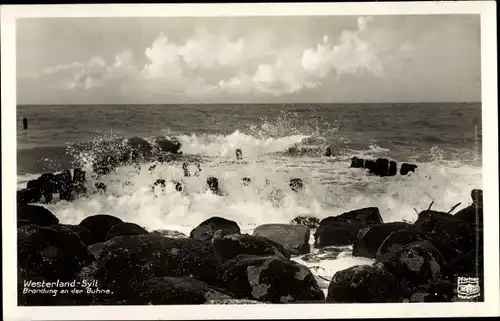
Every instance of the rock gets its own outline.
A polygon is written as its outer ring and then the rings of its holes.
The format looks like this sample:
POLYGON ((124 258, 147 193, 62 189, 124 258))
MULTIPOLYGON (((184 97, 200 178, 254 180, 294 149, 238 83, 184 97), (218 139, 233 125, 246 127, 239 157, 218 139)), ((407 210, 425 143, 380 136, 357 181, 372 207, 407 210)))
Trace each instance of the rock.
POLYGON ((383 256, 390 252, 396 251, 403 247, 404 245, 419 241, 422 241, 426 239, 425 235, 417 231, 413 228, 404 228, 400 229, 397 229, 390 233, 387 237, 382 243, 379 247, 376 253, 376 258, 379 259, 383 256))
POLYGON ((147 230, 140 226, 134 223, 124 222, 122 223, 118 223, 112 226, 107 233, 105 241, 107 241, 115 237, 120 236, 136 235, 145 234, 150 234, 147 230))
POLYGON ((419 232, 426 233, 431 231, 437 223, 441 221, 445 221, 454 220, 453 215, 448 214, 444 212, 434 211, 430 210, 426 210, 418 213, 418 218, 413 224, 419 232))
POLYGON ((50 228, 57 230, 68 231, 76 233, 79 237, 82 242, 83 243, 88 246, 92 243, 93 237, 90 231, 86 228, 78 225, 62 224, 52 224, 54 225, 50 225, 50 228))
POLYGON ((395 176, 397 173, 397 164, 396 162, 391 160, 389 163, 389 167, 388 176, 395 176))
POLYGON ((76 233, 66 230, 58 230, 45 226, 27 225, 18 228, 17 234, 18 270, 20 276, 28 279, 32 276, 42 277, 50 281, 72 281, 81 268, 91 262, 94 259, 76 233))
POLYGON ((327 217, 320 222, 320 224, 314 234, 315 241, 314 246, 318 248, 329 246, 333 246, 352 245, 355 241, 358 231, 367 226, 359 221, 352 220, 348 220, 335 217, 327 217))
POLYGON ((178 153, 181 147, 181 143, 176 139, 169 139, 165 137, 158 137, 155 141, 155 147, 164 152, 169 152, 174 154, 178 153))
POLYGON ((478 227, 483 227, 483 210, 482 201, 481 199, 480 203, 475 201, 470 205, 459 211, 453 215, 453 218, 476 225, 478 227))
POLYGON ((217 300, 230 299, 230 297, 220 289, 216 289, 200 281, 186 277, 155 277, 140 283, 140 285, 134 291, 126 292, 120 292, 121 296, 117 299, 126 300, 125 304, 140 305, 175 305, 198 304, 204 304, 212 300, 217 300))
POLYGON ((58 224, 59 222, 58 218, 52 213, 47 209, 41 206, 33 205, 17 205, 17 223, 18 227, 23 225, 34 224, 40 226, 49 226, 53 224, 58 224))
POLYGON ((99 243, 96 243, 89 246, 88 247, 89 252, 96 258, 98 258, 103 249, 105 245, 104 241, 99 243))
POLYGON ((376 170, 375 173, 378 176, 384 177, 388 175, 389 167, 389 160, 387 159, 382 158, 378 158, 375 163, 376 170))
POLYGON ((401 166, 400 171, 400 175, 406 175, 410 172, 415 172, 418 166, 413 164, 403 163, 401 166))
POLYGON ((310 252, 309 242, 310 236, 310 229, 307 227, 302 225, 282 224, 264 224, 266 225, 261 225, 254 229, 253 235, 258 236, 265 237, 283 246, 290 254, 295 255, 306 254, 310 252))
POLYGON ((351 159, 351 163, 350 167, 353 168, 364 168, 364 160, 357 157, 352 157, 351 159))
POLYGON ((439 280, 435 281, 432 281, 428 284, 418 287, 409 299, 409 302, 452 302, 452 298, 456 295, 455 294, 457 287, 454 283, 443 280, 439 280))
POLYGON ((325 151, 325 155, 326 157, 330 157, 332 154, 332 152, 331 147, 327 147, 325 151))
POLYGON ((279 303, 286 303, 302 301, 320 301, 324 300, 324 295, 313 275, 308 268, 295 262, 274 256, 259 257, 253 256, 239 256, 223 264, 222 270, 222 283, 227 290, 231 293, 234 298, 245 298, 260 301, 279 303))
POLYGON ((399 302, 404 293, 403 289, 401 288, 397 279, 394 275, 378 266, 362 265, 358 265, 335 273, 329 285, 326 301, 332 303, 376 303, 399 302))
POLYGON ((460 256, 453 259, 449 265, 450 267, 450 275, 454 280, 458 276, 462 276, 477 277, 480 275, 484 274, 484 251, 482 247, 470 251, 460 256))
POLYGON ((158 179, 154 182, 153 187, 153 188, 157 186, 165 187, 166 185, 166 180, 164 179, 158 179))
POLYGON ((299 216, 295 218, 291 221, 291 224, 297 224, 306 226, 311 229, 317 228, 319 226, 320 222, 321 221, 317 218, 312 216, 308 216, 306 215, 304 216, 299 216))
POLYGON ((382 263, 384 268, 395 276, 408 290, 413 291, 419 286, 427 284, 432 281, 438 280, 442 278, 446 268, 444 259, 439 251, 431 242, 425 240, 407 244, 393 252, 389 252, 377 259, 376 264, 382 263))
POLYGON ((86 189, 85 185, 86 181, 86 172, 82 170, 79 168, 75 168, 73 174, 73 179, 72 183, 73 185, 73 190, 77 195, 80 194, 85 194, 87 190, 86 189))
POLYGON ((94 279, 99 280, 100 287, 109 289, 118 295, 138 288, 142 282, 157 277, 190 277, 217 287, 219 261, 209 244, 193 239, 176 239, 147 234, 149 235, 119 236, 106 242, 90 273, 94 279))
POLYGON ((93 237, 92 240, 92 244, 101 242, 105 242, 108 231, 115 225, 119 223, 124 223, 121 219, 110 215, 102 214, 90 216, 80 222, 79 226, 86 228, 91 232, 93 237))
POLYGON ((159 230, 155 230, 151 232, 151 234, 165 237, 176 238, 188 238, 188 236, 180 232, 172 230, 160 229, 159 230))
POLYGON ((141 156, 147 156, 151 155, 152 151, 152 148, 151 144, 142 138, 135 136, 127 139, 126 142, 127 147, 132 151, 141 156))
POLYGON ((364 168, 370 170, 367 172, 372 173, 376 173, 376 161, 372 160, 364 160, 364 168))
POLYGON ((43 203, 51 203, 54 193, 57 193, 57 184, 55 179, 55 175, 52 173, 43 173, 38 179, 29 181, 27 184, 27 189, 31 189, 34 188, 39 190, 41 195, 43 198, 43 203))
POLYGON ((42 197, 41 191, 36 187, 31 187, 33 188, 28 188, 17 191, 17 205, 26 205, 29 203, 36 203, 40 201, 42 197))
POLYGON ((217 256, 223 261, 227 261, 234 258, 239 255, 267 256, 274 255, 288 259, 290 258, 290 253, 281 245, 271 240, 264 237, 254 236, 246 234, 233 234, 229 235, 214 237, 212 245, 217 256))
POLYGON ((56 192, 58 192, 61 200, 71 201, 72 199, 73 183, 71 173, 69 170, 64 170, 64 171, 54 176, 54 180, 56 185, 56 192))
POLYGON ((208 219, 199 224, 196 228, 192 230, 190 234, 190 238, 192 238, 203 241, 209 241, 213 238, 215 231, 222 230, 223 235, 236 234, 240 234, 240 229, 237 223, 233 221, 220 217, 215 216, 208 219))
POLYGON ((383 220, 377 207, 367 207, 369 208, 364 208, 343 213, 343 214, 336 216, 336 218, 358 221, 362 223, 367 225, 378 224, 382 224, 383 220))
POLYGON ((346 253, 351 252, 351 248, 347 246, 330 246, 319 249, 316 249, 311 253, 305 255, 301 257, 302 260, 309 263, 319 263, 324 260, 334 260, 338 258, 341 253, 346 253))
POLYGON ((302 180, 299 178, 293 178, 291 179, 290 180, 289 185, 292 191, 297 192, 303 189, 304 185, 302 180))
POLYGON ((471 192, 471 197, 474 203, 481 207, 483 206, 483 191, 480 189, 473 189, 471 192))
POLYGON ((114 171, 119 164, 119 160, 116 156, 112 155, 103 155, 94 162, 92 166, 93 172, 98 175, 106 175, 114 171))
POLYGON ((391 223, 378 224, 363 228, 359 230, 357 234, 356 239, 353 245, 353 256, 357 256, 371 258, 376 258, 377 251, 386 238, 393 232, 397 230, 403 229, 407 229, 412 228, 411 224, 400 222, 393 222, 391 223))
POLYGON ((221 195, 222 194, 219 189, 219 182, 217 178, 215 177, 208 177, 206 182, 207 182, 208 189, 213 193, 217 195, 221 195))

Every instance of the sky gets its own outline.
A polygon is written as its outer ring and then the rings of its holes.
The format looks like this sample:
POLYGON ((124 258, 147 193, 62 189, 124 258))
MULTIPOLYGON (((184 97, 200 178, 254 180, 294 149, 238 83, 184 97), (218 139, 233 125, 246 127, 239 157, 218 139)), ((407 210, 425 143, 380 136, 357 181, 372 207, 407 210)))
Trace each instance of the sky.
POLYGON ((265 103, 406 102, 481 101, 480 15, 395 15, 391 16, 296 16, 250 17, 90 18, 42 18, 18 19, 16 27, 17 104, 158 104, 181 103, 265 103))

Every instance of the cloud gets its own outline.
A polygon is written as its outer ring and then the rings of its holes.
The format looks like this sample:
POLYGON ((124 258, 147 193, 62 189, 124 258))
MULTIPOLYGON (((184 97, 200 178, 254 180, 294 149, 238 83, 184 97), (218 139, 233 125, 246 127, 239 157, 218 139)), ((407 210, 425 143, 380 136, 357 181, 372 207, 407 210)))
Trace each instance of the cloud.
MULTIPOLYGON (((257 29, 249 34, 232 37, 226 34, 210 32, 205 29, 199 29, 184 42, 176 42, 170 39, 166 33, 160 33, 149 47, 143 49, 143 57, 135 58, 131 50, 120 52, 109 62, 97 55, 86 62, 76 62, 44 68, 40 75, 49 75, 59 88, 69 91, 104 89, 118 97, 152 97, 167 98, 171 95, 182 97, 205 97, 227 94, 245 94, 252 93, 278 96, 298 93, 320 87, 326 82, 340 81, 343 75, 362 75, 368 73, 376 77, 382 77, 384 73, 384 62, 381 56, 386 52, 392 50, 392 46, 387 46, 387 33, 377 28, 372 17, 358 17, 355 30, 344 30, 335 38, 330 34, 323 35, 315 45, 308 48, 295 44, 279 48, 274 43, 275 39, 257 29)), ((412 50, 409 43, 398 43, 397 50, 412 50)))

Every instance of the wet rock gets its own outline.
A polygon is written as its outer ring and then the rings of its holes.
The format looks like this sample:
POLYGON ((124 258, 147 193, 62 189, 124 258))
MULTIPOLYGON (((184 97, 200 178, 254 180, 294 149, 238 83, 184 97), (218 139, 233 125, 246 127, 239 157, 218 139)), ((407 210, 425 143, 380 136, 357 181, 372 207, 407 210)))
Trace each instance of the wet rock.
POLYGON ((311 253, 305 255, 301 257, 302 260, 309 263, 319 263, 325 260, 334 260, 338 258, 341 253, 351 252, 352 249, 348 246, 329 246, 320 249, 316 249, 311 253))
POLYGON ((317 217, 311 216, 306 216, 308 215, 304 216, 299 216, 295 218, 291 221, 291 224, 297 224, 306 226, 311 229, 317 228, 319 226, 320 222, 320 221, 317 217))
POLYGON ((199 224, 196 228, 192 230, 190 234, 190 238, 192 238, 203 241, 209 241, 213 238, 215 231, 222 230, 223 235, 236 234, 240 234, 240 229, 237 223, 233 221, 220 217, 215 216, 208 219, 199 224))
POLYGON ((156 148, 163 152, 167 152, 175 154, 179 153, 180 147, 181 149, 181 144, 178 140, 174 138, 159 137, 155 140, 155 144, 156 148))
POLYGON ((92 168, 94 173, 98 175, 106 175, 114 171, 119 164, 120 161, 117 156, 111 155, 103 155, 93 163, 92 168))
POLYGON ((397 230, 403 229, 407 229, 412 228, 412 225, 407 223, 401 222, 394 222, 390 223, 378 224, 363 228, 359 230, 357 234, 356 239, 353 245, 353 256, 357 256, 369 258, 376 258, 377 251, 387 237, 393 232, 397 230))
POLYGON ((376 303, 399 302, 404 293, 396 277, 389 272, 378 266, 362 265, 358 265, 335 273, 329 285, 326 301, 333 303, 376 303))
POLYGON ((290 255, 283 246, 271 240, 264 237, 254 236, 246 234, 230 234, 232 235, 218 236, 213 239, 212 245, 217 256, 223 261, 227 261, 241 255, 266 256, 273 255, 289 259, 290 255))
POLYGON ((382 263, 384 269, 393 274, 409 291, 413 291, 419 286, 427 284, 432 281, 440 280, 446 270, 445 262, 441 254, 435 246, 430 241, 418 241, 406 245, 392 252, 389 252, 377 259, 376 264, 382 263))
POLYGON ((292 191, 297 192, 303 189, 304 185, 302 179, 298 178, 293 178, 291 179, 290 180, 289 185, 292 191))
POLYGON ((160 230, 155 230, 150 233, 152 234, 165 237, 176 238, 188 238, 188 236, 180 232, 174 230, 158 229, 160 230))
POLYGON ((90 216, 80 222, 79 225, 89 230, 92 234, 92 244, 101 242, 105 242, 107 234, 111 228, 115 225, 119 223, 124 223, 121 219, 110 215, 102 214, 90 216))
POLYGON ((397 173, 397 164, 396 162, 391 160, 389 163, 389 167, 388 176, 395 176, 397 173))
POLYGON ((331 147, 327 147, 325 151, 325 156, 328 157, 332 156, 332 152, 331 147))
POLYGON ((368 172, 371 173, 376 173, 376 161, 372 160, 364 160, 364 165, 363 165, 365 169, 368 169, 368 172))
POLYGON ((89 246, 88 247, 89 252, 96 258, 98 258, 103 249, 105 245, 104 241, 99 243, 96 243, 89 246))
POLYGON ((53 224, 58 224, 59 220, 54 214, 47 209, 41 206, 35 205, 17 205, 17 223, 18 227, 25 225, 34 224, 40 226, 49 226, 53 224))
POLYGON ((400 175, 406 175, 410 172, 415 172, 415 171, 418 167, 418 166, 413 164, 403 163, 401 166, 400 171, 400 175))
POLYGON ((68 231, 76 233, 79 237, 82 242, 86 245, 88 245, 92 244, 93 237, 90 231, 87 229, 83 227, 78 225, 62 224, 53 224, 55 225, 50 225, 50 228, 60 231, 68 231))
POLYGON ((31 188, 27 188, 17 191, 17 204, 20 205, 26 205, 30 203, 37 203, 41 200, 42 196, 41 192, 37 187, 33 187, 31 188))
POLYGON ((186 277, 156 277, 140 283, 136 290, 129 292, 120 292, 120 297, 114 299, 120 299, 125 300, 125 304, 138 305, 175 305, 198 304, 204 304, 212 300, 219 300, 230 299, 230 296, 225 293, 223 289, 216 289, 200 281, 186 277))
POLYGON ((87 190, 86 189, 85 185, 86 181, 86 172, 82 170, 79 168, 75 168, 73 174, 73 182, 72 180, 73 187, 73 191, 74 191, 76 195, 83 194, 85 194, 87 190))
POLYGON ((376 169, 375 174, 378 176, 384 177, 388 175, 389 167, 389 159, 379 158, 375 161, 375 165, 376 169))
POLYGON ((138 235, 143 234, 150 234, 147 230, 140 226, 134 223, 124 222, 122 223, 118 223, 112 226, 107 233, 105 241, 107 241, 115 237, 120 236, 138 235))
POLYGON ((82 268, 94 259, 76 233, 66 230, 58 230, 45 226, 29 225, 25 225, 17 229, 18 272, 20 276, 27 278, 34 276, 42 277, 48 280, 53 281, 59 280, 63 281, 71 281, 82 268))
MULTIPOLYGON (((28 181, 26 189, 37 189, 40 193, 43 198, 43 203, 49 203, 52 201, 53 195, 58 192, 57 188, 57 184, 54 173, 45 173, 35 180, 28 181)), ((41 199, 36 201, 42 201, 41 199)))
POLYGON ((334 246, 351 245, 355 242, 358 231, 366 226, 366 225, 356 220, 350 220, 333 217, 327 217, 321 221, 314 234, 315 241, 314 246, 318 248, 329 246, 334 246))
POLYGON ((362 223, 367 225, 378 224, 382 224, 383 220, 377 207, 367 207, 369 208, 364 208, 346 212, 340 215, 336 216, 336 218, 358 221, 362 223))
POLYGON ((56 187, 56 192, 60 193, 59 194, 60 200, 62 200, 71 201, 72 199, 73 183, 71 173, 69 170, 65 170, 59 174, 55 174, 54 179, 56 187))
POLYGON ((309 242, 310 236, 310 229, 307 227, 302 225, 282 224, 264 224, 266 225, 261 225, 254 229, 253 235, 258 236, 265 237, 281 245, 292 255, 306 254, 310 252, 309 242))
POLYGON ((428 210, 426 210, 419 213, 418 218, 413 224, 419 232, 425 233, 430 232, 438 222, 454 220, 453 215, 443 212, 428 210))
POLYGON ((118 236, 106 242, 95 264, 95 268, 91 271, 91 275, 98 281, 103 288, 107 288, 116 293, 124 293, 139 288, 141 283, 152 278, 165 276, 174 277, 190 277, 214 286, 218 285, 218 268, 219 262, 210 245, 204 242, 192 239, 177 239, 158 236, 149 234, 150 235, 118 236))
POLYGON ((250 256, 239 256, 227 262, 222 266, 222 283, 227 290, 231 293, 234 298, 245 298, 260 301, 278 303, 286 303, 302 301, 324 301, 324 295, 313 275, 307 267, 292 261, 273 256, 262 257, 250 256))
POLYGON ((364 168, 364 159, 363 159, 356 157, 352 157, 351 159, 351 163, 350 167, 353 168, 364 168))
POLYGON ((390 252, 397 251, 405 245, 415 242, 420 241, 427 239, 425 235, 419 232, 413 228, 404 228, 400 229, 397 229, 390 233, 387 237, 382 243, 379 247, 376 254, 376 258, 380 258, 390 252))

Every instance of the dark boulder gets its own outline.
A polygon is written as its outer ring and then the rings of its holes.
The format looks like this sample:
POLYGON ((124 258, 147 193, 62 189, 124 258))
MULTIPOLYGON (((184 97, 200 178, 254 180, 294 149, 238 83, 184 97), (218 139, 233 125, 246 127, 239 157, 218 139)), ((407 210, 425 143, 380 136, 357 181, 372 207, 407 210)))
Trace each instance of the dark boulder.
POLYGON ((110 173, 115 170, 117 166, 118 166, 120 161, 117 156, 111 155, 104 155, 100 157, 93 163, 92 168, 94 173, 98 175, 105 175, 110 173))
POLYGON ((391 160, 389 163, 389 167, 388 176, 395 176, 397 173, 397 164, 396 162, 391 160))
POLYGON ((151 234, 165 237, 176 238, 188 238, 188 236, 180 232, 174 230, 158 229, 160 230, 155 230, 151 232, 151 234))
POLYGON ((49 226, 53 224, 58 224, 59 222, 58 218, 52 213, 47 209, 41 206, 35 205, 17 205, 17 223, 18 227, 23 225, 34 224, 40 226, 49 226))
POLYGON ((131 292, 124 292, 121 299, 125 300, 124 304, 137 305, 175 305, 198 304, 204 304, 212 300, 230 299, 230 296, 225 293, 223 289, 217 289, 197 280, 186 277, 156 277, 140 283, 137 289, 131 292))
POLYGON ((483 227, 483 207, 475 203, 472 204, 459 211, 455 214, 452 216, 456 219, 476 225, 478 227, 483 227))
POLYGON ((291 222, 291 224, 297 224, 306 226, 312 229, 319 227, 320 221, 317 217, 311 216, 306 216, 299 216, 294 218, 291 222))
POLYGON ((115 237, 120 236, 128 236, 133 235, 150 234, 147 230, 140 226, 134 223, 124 222, 122 223, 118 223, 112 226, 107 233, 105 241, 107 241, 115 237))
POLYGON ((65 170, 59 174, 55 174, 54 179, 56 187, 56 192, 60 193, 59 194, 60 200, 62 200, 71 201, 72 199, 73 183, 71 173, 69 170, 65 170))
POLYGON ((399 302, 401 298, 405 293, 400 286, 397 278, 389 272, 378 266, 362 265, 358 265, 335 273, 329 285, 326 301, 333 303, 376 303, 399 302))
POLYGON ((155 147, 161 151, 163 152, 167 152, 171 153, 176 154, 178 153, 181 147, 181 143, 176 139, 175 138, 171 139, 164 137, 157 137, 155 141, 155 147))
POLYGON ((343 213, 343 214, 336 216, 336 218, 358 221, 366 225, 379 224, 383 223, 383 220, 377 207, 367 207, 369 208, 364 208, 343 213))
POLYGON ((80 222, 79 225, 89 230, 92 234, 93 239, 92 244, 101 242, 105 242, 107 234, 111 228, 115 225, 119 223, 124 223, 121 219, 110 215, 102 214, 90 216, 80 222))
POLYGON ((358 231, 367 225, 355 220, 348 220, 335 217, 329 217, 322 220, 319 225, 314 234, 315 241, 313 246, 320 248, 327 246, 334 246, 351 245, 355 242, 358 231))
POLYGON ((94 279, 99 280, 99 285, 116 293, 124 293, 137 289, 141 283, 151 278, 167 276, 174 277, 191 277, 212 285, 218 285, 218 270, 219 262, 214 252, 209 244, 193 239, 175 239, 148 234, 144 235, 124 236, 116 237, 106 242, 90 274, 94 279))
POLYGON ((267 238, 283 246, 290 254, 295 255, 306 254, 310 252, 309 240, 310 238, 310 229, 307 227, 302 225, 282 224, 266 224, 258 226, 254 230, 253 235, 267 238))
POLYGON ((17 204, 20 205, 26 205, 30 203, 37 203, 41 200, 42 196, 40 189, 36 187, 30 187, 32 188, 27 188, 20 190, 17 191, 17 204))
POLYGON ((375 168, 376 166, 375 174, 378 176, 384 177, 388 175, 389 167, 389 159, 379 158, 375 161, 375 168))
POLYGON ((413 228, 404 228, 400 229, 397 229, 390 233, 387 237, 382 243, 379 247, 376 254, 376 258, 380 258, 390 252, 396 251, 403 247, 404 245, 423 240, 427 239, 425 235, 419 232, 413 228))
POLYGON ((29 225, 25 225, 17 229, 17 241, 18 265, 19 276, 28 278, 32 276, 42 277, 51 281, 59 280, 70 281, 75 277, 82 267, 90 263, 94 259, 76 233, 66 230, 58 230, 45 226, 29 225))
POLYGON ((414 291, 418 287, 427 284, 432 281, 442 279, 446 270, 445 262, 441 254, 438 250, 431 242, 425 240, 407 244, 393 252, 389 252, 377 259, 376 264, 382 263, 384 269, 391 273, 400 280, 401 284, 410 291, 414 291))
POLYGON ((364 168, 364 160, 360 158, 356 157, 352 157, 351 159, 351 163, 350 167, 353 168, 364 168))
POLYGON ((96 258, 98 258, 103 249, 105 245, 104 241, 99 243, 96 243, 89 246, 88 247, 89 252, 96 258))
POLYGON ((269 239, 262 237, 254 236, 246 234, 230 234, 232 235, 218 236, 213 239, 212 245, 217 256, 223 261, 227 261, 236 257, 239 255, 266 256, 273 255, 289 259, 290 255, 283 246, 269 239))
POLYGON ((234 234, 240 234, 240 229, 237 223, 233 221, 220 217, 215 216, 208 219, 199 224, 197 227, 190 232, 190 238, 192 238, 203 241, 209 241, 213 238, 215 231, 221 230, 223 235, 234 234))
POLYGON ((376 168, 376 161, 372 160, 365 160, 363 165, 365 169, 368 169, 368 172, 371 173, 376 173, 377 169, 376 168))
POLYGON ((45 173, 35 180, 28 181, 26 189, 31 189, 33 188, 38 189, 40 193, 43 198, 43 203, 49 203, 52 201, 53 195, 58 192, 57 185, 57 181, 53 173, 45 173))
POLYGON ((133 162, 150 157, 152 154, 152 145, 148 142, 142 138, 136 136, 126 139, 125 144, 125 150, 129 160, 133 162))
POLYGON ((79 168, 75 168, 73 172, 73 182, 72 180, 73 187, 73 191, 74 191, 76 195, 83 194, 85 194, 87 190, 85 186, 86 180, 86 172, 82 170, 79 168))
POLYGON ((295 262, 274 256, 261 257, 251 256, 239 256, 223 264, 222 270, 222 283, 227 290, 231 293, 234 298, 245 298, 268 302, 279 303, 302 302, 315 302, 324 300, 324 295, 313 275, 308 268, 295 262))
POLYGON ((376 258, 377 251, 387 237, 393 232, 402 229, 407 229, 412 227, 412 225, 407 223, 401 222, 393 222, 391 223, 377 224, 360 229, 357 234, 356 239, 353 245, 353 256, 357 256, 371 258, 376 258))
POLYGON ((90 231, 86 228, 78 225, 62 224, 53 224, 55 225, 50 225, 50 228, 52 228, 56 230, 73 232, 77 234, 82 242, 83 243, 87 246, 91 244, 92 244, 93 238, 93 237, 90 231))
POLYGON ((418 166, 413 164, 403 163, 401 166, 400 171, 400 175, 406 175, 410 172, 415 172, 415 171, 418 167, 418 166))
POLYGON ((454 220, 453 215, 443 212, 429 210, 425 210, 418 214, 418 218, 413 224, 419 232, 425 233, 430 232, 438 222, 454 220))

